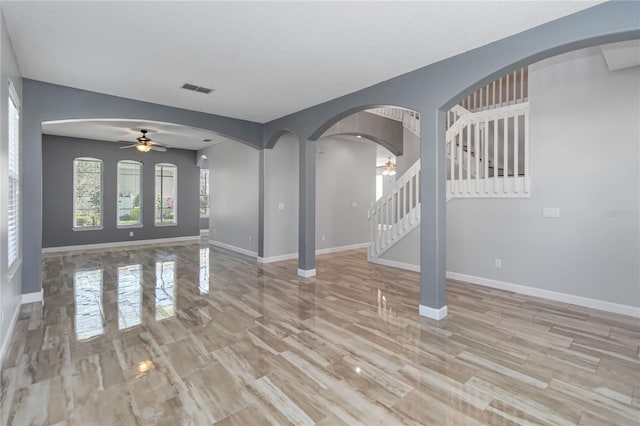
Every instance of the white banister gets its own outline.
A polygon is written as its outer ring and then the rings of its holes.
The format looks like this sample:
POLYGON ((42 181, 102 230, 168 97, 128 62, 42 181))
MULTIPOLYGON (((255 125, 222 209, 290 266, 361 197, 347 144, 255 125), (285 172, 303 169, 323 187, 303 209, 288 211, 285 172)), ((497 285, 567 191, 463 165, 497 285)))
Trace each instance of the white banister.
POLYGON ((403 175, 397 178, 393 188, 370 207, 368 214, 371 228, 371 243, 369 247, 369 258, 375 258, 381 255, 420 223, 419 181, 420 175, 420 160, 410 167, 403 175))

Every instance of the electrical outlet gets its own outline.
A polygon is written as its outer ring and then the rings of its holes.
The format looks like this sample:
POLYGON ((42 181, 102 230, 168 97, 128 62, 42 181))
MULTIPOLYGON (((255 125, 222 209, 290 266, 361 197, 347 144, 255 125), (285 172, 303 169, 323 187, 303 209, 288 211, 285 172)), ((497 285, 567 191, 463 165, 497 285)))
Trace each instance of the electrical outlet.
POLYGON ((325 241, 325 237, 324 233, 321 237, 321 240, 324 241, 325 241))
POLYGON ((278 210, 284 210, 285 206, 285 203, 283 202, 279 202, 278 205, 278 210))
POLYGON ((212 230, 213 234, 216 234, 216 230, 214 227, 212 230))
POLYGON ((249 236, 248 239, 249 242, 252 242, 252 236, 249 236))
POLYGON ((543 217, 552 218, 559 218, 560 216, 560 209, 558 208, 545 207, 544 209, 543 207, 543 217))
POLYGON ((129 233, 129 237, 133 237, 134 235, 134 231, 130 231, 129 233))
POLYGON ((502 260, 500 259, 495 259, 494 266, 499 269, 502 268, 502 260))

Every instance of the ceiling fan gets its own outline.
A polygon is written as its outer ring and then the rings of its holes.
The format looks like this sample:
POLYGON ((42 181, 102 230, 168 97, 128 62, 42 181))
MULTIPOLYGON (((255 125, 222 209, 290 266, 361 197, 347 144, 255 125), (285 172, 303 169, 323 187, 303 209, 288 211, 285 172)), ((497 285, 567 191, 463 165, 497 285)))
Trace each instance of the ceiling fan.
MULTIPOLYGON (((163 145, 154 142, 149 138, 145 135, 149 132, 145 129, 141 129, 142 136, 136 138, 138 142, 131 145, 120 147, 120 149, 125 149, 135 147, 139 151, 145 153, 151 150, 162 152, 167 151, 167 147, 163 145)), ((117 141, 124 143, 130 143, 130 141, 117 141)))

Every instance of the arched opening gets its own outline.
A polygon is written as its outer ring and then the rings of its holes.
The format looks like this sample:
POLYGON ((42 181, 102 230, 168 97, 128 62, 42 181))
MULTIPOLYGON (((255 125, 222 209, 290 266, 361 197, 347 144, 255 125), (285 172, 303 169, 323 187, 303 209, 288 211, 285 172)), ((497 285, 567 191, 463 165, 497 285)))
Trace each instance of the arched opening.
POLYGON ((316 254, 335 253, 348 250, 360 250, 348 254, 366 267, 367 262, 389 265, 398 265, 403 258, 403 265, 413 263, 412 270, 416 271, 420 262, 419 227, 420 196, 418 190, 420 178, 420 116, 418 112, 393 106, 377 106, 373 108, 366 107, 350 110, 350 114, 340 114, 323 124, 310 138, 316 149, 316 200, 316 254), (416 241, 418 246, 409 248, 407 241, 416 241))
POLYGON ((610 304, 621 313, 634 311, 629 301, 639 301, 637 259, 640 254, 637 244, 624 235, 637 235, 638 223, 631 220, 640 205, 638 143, 640 136, 637 124, 640 74, 639 40, 584 47, 520 65, 502 76, 492 76, 478 82, 445 104, 446 145, 447 181, 447 273, 450 278, 532 294, 572 303, 598 307, 610 304))

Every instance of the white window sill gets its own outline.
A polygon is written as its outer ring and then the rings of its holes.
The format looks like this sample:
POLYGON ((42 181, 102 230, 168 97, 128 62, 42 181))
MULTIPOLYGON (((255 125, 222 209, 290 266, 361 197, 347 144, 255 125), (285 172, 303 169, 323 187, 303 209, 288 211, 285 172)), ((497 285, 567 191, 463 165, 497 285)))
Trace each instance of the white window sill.
POLYGON ((88 226, 86 227, 72 227, 73 231, 91 231, 102 230, 105 228, 102 226, 88 226))
POLYGON ((165 227, 178 226, 178 225, 177 221, 176 223, 155 223, 154 226, 157 227, 165 227))
POLYGON ((131 225, 117 225, 116 229, 130 229, 139 228, 143 228, 143 225, 141 224, 135 224, 131 225))

